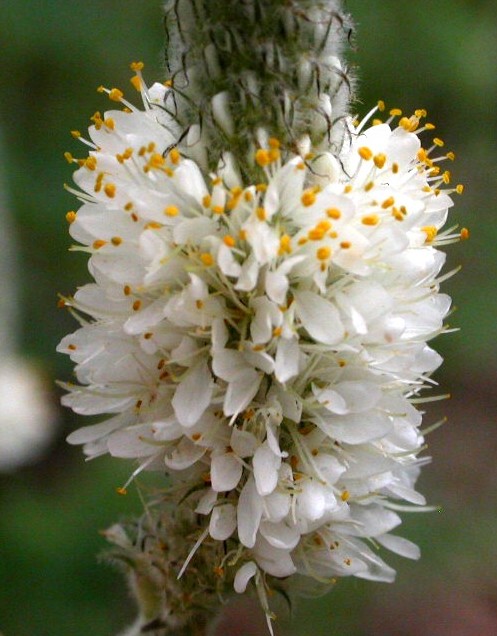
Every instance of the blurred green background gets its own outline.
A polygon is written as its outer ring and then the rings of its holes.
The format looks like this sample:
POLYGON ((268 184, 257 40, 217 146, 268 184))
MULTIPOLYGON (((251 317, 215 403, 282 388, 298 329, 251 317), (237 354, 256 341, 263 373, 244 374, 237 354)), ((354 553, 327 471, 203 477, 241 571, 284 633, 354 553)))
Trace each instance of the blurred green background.
MULTIPOLYGON (((21 306, 19 334, 23 354, 38 365, 46 381, 45 391, 56 409, 57 431, 50 448, 37 463, 0 477, 0 634, 10 636, 113 636, 132 618, 134 609, 119 575, 95 557, 106 544, 97 531, 141 507, 135 493, 119 498, 114 489, 125 481, 130 466, 105 458, 86 465, 79 450, 65 446, 64 436, 83 422, 57 407, 59 396, 53 380, 70 377, 69 361, 53 352, 59 339, 76 327, 70 316, 56 308, 57 292, 69 293, 88 279, 83 256, 67 252, 70 244, 64 216, 76 203, 61 185, 71 180, 71 169, 62 158, 65 150, 78 151, 68 131, 86 128, 90 114, 109 105, 94 89, 99 85, 127 87, 131 60, 144 60, 147 80, 163 79, 161 6, 159 0, 107 0, 83 2, 72 0, 3 0, 0 25, 1 63, 0 109, 1 163, 17 237, 17 251, 21 269, 18 290, 21 306)), ((363 114, 380 98, 407 111, 425 107, 439 134, 455 152, 454 181, 466 183, 465 195, 457 198, 452 220, 471 229, 471 240, 449 247, 449 268, 461 264, 462 271, 445 285, 457 308, 449 322, 462 330, 435 343, 447 361, 437 376, 442 392, 452 392, 452 400, 429 407, 425 422, 431 423, 447 413, 450 421, 429 439, 434 463, 423 472, 421 489, 443 512, 407 517, 402 533, 421 545, 423 556, 419 563, 390 559, 399 570, 398 581, 393 587, 344 579, 326 599, 301 603, 293 620, 281 623, 281 633, 290 636, 385 636, 391 635, 468 636, 497 633, 497 497, 497 444, 496 411, 497 348, 495 344, 497 257, 495 146, 497 139, 497 21, 495 0, 438 0, 434 2, 348 0, 347 5, 356 22, 355 48, 348 58, 358 68, 360 101, 356 109, 363 114)), ((263 634, 256 626, 240 631, 240 622, 225 634, 263 634)))

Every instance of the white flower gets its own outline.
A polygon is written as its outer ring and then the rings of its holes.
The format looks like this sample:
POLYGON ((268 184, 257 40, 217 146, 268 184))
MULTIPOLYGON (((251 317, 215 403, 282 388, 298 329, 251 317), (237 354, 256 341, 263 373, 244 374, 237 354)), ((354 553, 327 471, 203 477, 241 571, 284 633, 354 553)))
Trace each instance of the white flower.
MULTIPOLYGON (((416 403, 442 359, 426 343, 442 331, 451 300, 439 292, 438 276, 445 258, 436 248, 459 237, 441 230, 451 203, 450 174, 439 170, 438 163, 453 153, 437 157, 438 138, 424 150, 418 135, 425 112, 365 128, 366 121, 353 125, 337 161, 331 154, 296 156, 272 138, 254 154, 262 182, 244 183, 234 179, 236 165, 206 177, 180 144, 177 123, 160 108, 160 90, 142 88, 146 110, 108 111, 90 129, 90 157, 80 161, 75 177, 83 207, 68 216, 71 235, 89 255, 89 269, 95 280, 64 301, 81 317, 82 328, 62 340, 59 351, 69 354, 76 365, 77 385, 68 385, 64 403, 80 414, 109 414, 104 422, 73 433, 68 441, 84 444, 89 456, 105 453, 139 460, 138 469, 166 467, 176 481, 189 483, 196 512, 208 518, 204 536, 237 544, 235 589, 241 592, 258 572, 284 578, 296 571, 320 580, 349 575, 389 582, 395 574, 368 545, 368 539, 409 558, 418 558, 417 547, 389 532, 401 521, 393 511, 402 502, 424 506, 424 498, 414 490, 424 443, 416 403)), ((115 88, 108 95, 120 102, 115 88)))

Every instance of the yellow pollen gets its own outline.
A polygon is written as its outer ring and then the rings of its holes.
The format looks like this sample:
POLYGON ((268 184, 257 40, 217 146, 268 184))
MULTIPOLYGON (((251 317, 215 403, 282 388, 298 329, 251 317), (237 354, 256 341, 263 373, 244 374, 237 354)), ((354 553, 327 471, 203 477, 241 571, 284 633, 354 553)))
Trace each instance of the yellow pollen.
POLYGON ((368 192, 374 187, 374 183, 373 181, 369 181, 364 187, 364 189, 367 193, 368 192))
POLYGON ((136 61, 138 62, 132 62, 130 65, 130 69, 133 71, 137 72, 143 70, 144 66, 144 63, 140 61, 136 61))
POLYGON ((125 211, 129 211, 133 209, 133 203, 131 202, 129 202, 124 205, 124 209, 125 211))
POLYGON ((422 230, 426 235, 426 242, 431 242, 434 240, 437 235, 438 231, 436 227, 434 226, 425 226, 421 228, 422 230))
POLYGON ((430 176, 437 176, 440 172, 440 167, 438 166, 433 166, 435 167, 431 168, 429 172, 430 176))
POLYGON ((424 109, 416 109, 414 112, 415 116, 419 119, 421 119, 427 116, 427 111, 424 109))
POLYGON ((361 221, 364 225, 370 226, 374 226, 378 224, 380 220, 377 214, 372 214, 371 215, 367 215, 362 218, 361 221))
POLYGON ((103 123, 109 130, 114 130, 115 128, 115 122, 113 118, 106 118, 103 123))
POLYGON ((154 152, 154 151, 156 147, 156 143, 152 141, 153 142, 149 142, 149 143, 146 150, 150 153, 154 152))
POLYGON ((277 337, 281 336, 282 332, 282 328, 281 327, 277 327, 275 328, 274 328, 272 333, 273 337, 277 337))
POLYGON ((460 239, 462 240, 466 240, 470 238, 470 232, 468 228, 462 228, 460 234, 460 239))
POLYGON ((449 184, 451 179, 451 174, 448 170, 444 172, 442 176, 442 179, 445 184, 449 184))
POLYGON ((331 249, 328 247, 322 247, 318 249, 317 248, 316 254, 317 258, 322 261, 328 260, 331 256, 331 249))
POLYGON ((298 240, 298 245, 301 246, 307 243, 308 241, 308 239, 304 237, 303 237, 298 240))
POLYGON ((422 188, 422 190, 423 192, 430 193, 432 192, 432 188, 428 185, 427 185, 422 188))
POLYGON ((211 203, 211 197, 210 195, 206 195, 202 198, 202 202, 203 206, 207 208, 210 207, 211 203))
POLYGON ((179 214, 179 210, 177 206, 173 205, 169 205, 164 209, 164 213, 166 216, 173 217, 177 216, 179 214))
POLYGON ((169 155, 169 159, 170 161, 173 165, 177 165, 180 161, 181 156, 179 152, 176 148, 174 148, 170 151, 169 155))
POLYGON ((351 243, 348 241, 343 241, 340 243, 340 247, 343 249, 349 249, 351 247, 351 243))
POLYGON ((268 155, 271 162, 275 162, 276 161, 280 158, 281 154, 279 149, 277 148, 272 148, 268 151, 268 155))
POLYGON ((308 231, 308 238, 313 241, 317 241, 322 240, 326 232, 327 231, 323 229, 318 227, 316 227, 308 231))
POLYGON ((341 500, 345 502, 349 500, 350 496, 350 493, 346 490, 344 490, 341 495, 341 500))
POLYGON ((264 149, 261 148, 256 151, 255 156, 255 160, 257 164, 261 167, 264 167, 268 165, 271 161, 268 151, 264 149))
POLYGON ((122 496, 128 495, 127 494, 127 490, 123 487, 120 487, 116 488, 116 493, 122 496))
POLYGON ((289 235, 285 234, 283 234, 280 239, 279 250, 278 254, 281 255, 284 253, 291 253, 291 239, 289 235))
POLYGON ((111 238, 111 243, 115 246, 119 246, 123 241, 123 239, 121 237, 117 236, 111 238))
POLYGON ((73 130, 71 131, 70 131, 73 138, 77 139, 81 137, 81 132, 77 130, 73 130))
POLYGON ((462 194, 464 190, 464 185, 462 184, 458 184, 455 189, 457 194, 462 194))
POLYGON ((68 211, 65 216, 66 220, 69 224, 73 223, 76 220, 77 216, 77 215, 75 211, 68 211))
POLYGON ((428 130, 433 130, 437 127, 434 124, 430 123, 426 123, 425 125, 425 129, 428 130))
POLYGON ((434 144, 439 147, 443 147, 444 145, 444 141, 442 139, 438 138, 434 138, 433 141, 434 144))
POLYGON ((369 147, 363 146, 358 149, 358 153, 362 159, 366 160, 367 161, 371 160, 373 156, 373 153, 369 147))
POLYGON ((223 237, 223 241, 225 245, 231 248, 234 247, 236 242, 235 241, 234 237, 230 235, 227 235, 223 237))
POLYGON ((245 191, 244 194, 244 198, 246 202, 250 202, 253 200, 253 196, 252 192, 248 191, 245 191))
POLYGON ((394 207, 393 206, 392 212, 392 216, 398 221, 402 221, 404 220, 404 216, 403 215, 399 210, 398 208, 394 207))
POLYGON ((304 191, 301 197, 301 201, 303 205, 307 207, 311 206, 315 203, 316 199, 316 195, 314 191, 314 190, 309 189, 304 191))
POLYGON ((341 211, 336 208, 328 208, 326 211, 326 215, 330 218, 337 220, 338 219, 341 217, 341 211))
POLYGON ((172 88, 173 84, 173 82, 170 78, 169 80, 164 81, 163 85, 167 88, 172 88))
POLYGON ((305 170, 305 166, 306 167, 304 162, 299 162, 301 163, 297 164, 296 169, 301 170, 305 170))
POLYGON ((425 149, 424 148, 420 148, 417 153, 417 157, 419 161, 423 163, 426 162, 427 158, 427 154, 425 149))
POLYGON ((118 102, 122 101, 123 95, 122 91, 116 88, 112 88, 108 95, 110 100, 118 102))
POLYGON ((377 126, 383 123, 383 121, 382 120, 378 118, 374 118, 372 121, 372 125, 375 126, 377 126))
POLYGON ((271 137, 268 141, 270 148, 280 148, 281 144, 279 140, 277 138, 271 137))
POLYGON ((224 207, 219 205, 217 205, 212 207, 212 212, 216 214, 223 214, 224 210, 224 207))
POLYGON ((385 104, 383 100, 379 100, 377 104, 378 108, 379 111, 382 112, 385 110, 385 104))
POLYGON ((402 110, 398 108, 394 108, 390 110, 389 115, 395 117, 400 117, 402 114, 402 110))
POLYGON ((116 193, 116 188, 115 184, 111 183, 105 184, 104 191, 108 198, 114 198, 116 193))
POLYGON ((383 153, 378 153, 373 158, 375 166, 380 169, 384 167, 386 160, 386 155, 383 153))
POLYGON ((245 241, 247 237, 247 234, 245 230, 243 229, 241 229, 238 234, 238 236, 241 241, 245 241))
POLYGON ((261 183, 260 183, 256 185, 256 191, 259 192, 266 192, 267 188, 267 184, 261 183))
POLYGON ((261 221, 264 221, 266 218, 266 212, 264 208, 265 207, 257 207, 256 210, 256 214, 257 218, 261 221))
POLYGON ((73 162, 74 160, 74 159, 73 155, 69 152, 68 151, 64 153, 64 157, 69 164, 73 162))
POLYGON ((446 158, 450 160, 450 161, 454 161, 455 159, 455 153, 451 151, 446 154, 446 158))
POLYGON ((203 264, 208 267, 212 266, 214 263, 214 259, 213 257, 210 253, 206 252, 200 254, 200 258, 203 264))
POLYGON ((130 79, 130 82, 137 91, 140 92, 142 87, 142 81, 141 79, 137 74, 130 79))
POLYGON ((382 208, 385 209, 386 209, 392 206, 395 202, 394 198, 392 197, 388 197, 390 198, 385 199, 383 203, 382 204, 382 208))
POLYGON ((135 312, 136 311, 140 310, 142 303, 140 300, 135 300, 133 303, 132 308, 135 312))
POLYGON ((85 167, 91 171, 95 170, 97 166, 97 160, 95 156, 90 156, 88 157, 87 157, 84 163, 85 167))
POLYGON ((95 240, 92 245, 92 247, 96 250, 100 249, 102 247, 108 243, 104 240, 98 239, 100 240, 95 240))
POLYGON ((165 161, 164 157, 162 155, 158 153, 153 153, 149 160, 149 165, 154 168, 159 168, 164 165, 165 161))
POLYGON ((349 184, 344 187, 344 193, 348 194, 349 193, 353 190, 353 188, 351 184, 349 184))

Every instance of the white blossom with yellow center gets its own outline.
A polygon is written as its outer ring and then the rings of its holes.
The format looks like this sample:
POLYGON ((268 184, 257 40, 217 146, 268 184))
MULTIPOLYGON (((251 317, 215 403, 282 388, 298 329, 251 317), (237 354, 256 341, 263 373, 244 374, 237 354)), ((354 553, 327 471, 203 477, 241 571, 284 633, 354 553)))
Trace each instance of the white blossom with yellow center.
POLYGON ((444 256, 436 247, 468 235, 442 231, 451 203, 450 173, 440 169, 440 161, 455 157, 440 150, 444 142, 436 138, 423 149, 418 133, 432 130, 421 110, 408 119, 394 109, 385 121, 350 123, 346 142, 338 157, 326 152, 313 156, 302 139, 300 154, 293 154, 263 132, 253 160, 262 177, 259 183, 244 183, 228 151, 214 174, 204 175, 179 141, 178 125, 163 107, 171 89, 157 84, 147 89, 136 63, 134 85, 142 91, 144 111, 129 104, 117 88, 106 93, 127 108, 94 115, 89 132, 89 157, 79 160, 65 156, 79 165, 74 177, 82 207, 67 214, 71 236, 89 256, 89 270, 95 280, 62 302, 80 316, 81 328, 63 339, 58 349, 74 361, 77 384, 68 384, 64 404, 85 415, 107 414, 102 423, 77 430, 68 441, 83 445, 90 458, 105 453, 140 461, 134 475, 144 468, 166 470, 177 480, 196 484, 191 505, 208 518, 204 535, 234 545, 235 589, 242 592, 253 575, 285 577, 297 571, 323 582, 347 575, 390 582, 395 574, 370 543, 416 559, 418 547, 389 532, 401 522, 395 511, 426 504, 415 488, 424 446, 420 412, 415 408, 442 358, 426 344, 443 330, 451 299, 438 291, 444 256))

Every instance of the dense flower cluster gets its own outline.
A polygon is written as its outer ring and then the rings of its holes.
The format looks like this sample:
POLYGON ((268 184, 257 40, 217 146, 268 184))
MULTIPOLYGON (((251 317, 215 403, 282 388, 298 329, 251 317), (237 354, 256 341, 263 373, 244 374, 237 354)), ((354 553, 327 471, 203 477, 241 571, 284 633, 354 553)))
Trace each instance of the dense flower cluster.
POLYGON ((83 415, 107 414, 104 422, 78 430, 69 437, 91 457, 105 454, 139 460, 138 469, 164 470, 190 494, 185 501, 204 519, 195 545, 208 537, 228 545, 235 589, 241 593, 254 575, 261 586, 264 576, 287 577, 296 572, 324 582, 346 575, 391 582, 395 572, 381 559, 382 547, 410 558, 418 558, 418 547, 390 532, 401 523, 397 511, 426 503, 415 487, 424 448, 420 411, 415 408, 442 358, 426 342, 443 331, 451 300, 438 290, 444 255, 435 247, 467 235, 441 231, 451 205, 450 172, 440 170, 439 161, 454 158, 437 137, 423 149, 419 133, 433 129, 423 110, 403 118, 395 109, 369 126, 374 110, 361 122, 349 121, 340 155, 313 152, 304 138, 293 152, 262 131, 252 161, 261 178, 255 183, 245 183, 228 151, 223 155, 216 172, 207 176, 187 154, 175 119, 162 108, 172 88, 157 84, 146 88, 137 63, 135 85, 142 91, 144 111, 129 104, 118 89, 104 90, 126 109, 95 114, 89 132, 89 157, 79 160, 74 177, 82 207, 67 214, 71 235, 89 255, 89 269, 94 281, 62 301, 80 318, 81 328, 63 339, 58 350, 72 356, 78 384, 67 384, 63 403, 83 415))

